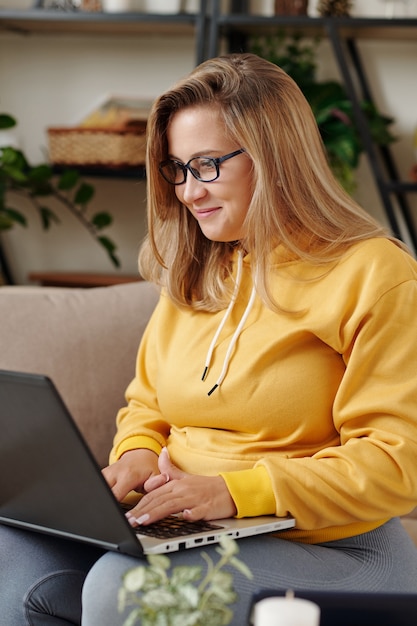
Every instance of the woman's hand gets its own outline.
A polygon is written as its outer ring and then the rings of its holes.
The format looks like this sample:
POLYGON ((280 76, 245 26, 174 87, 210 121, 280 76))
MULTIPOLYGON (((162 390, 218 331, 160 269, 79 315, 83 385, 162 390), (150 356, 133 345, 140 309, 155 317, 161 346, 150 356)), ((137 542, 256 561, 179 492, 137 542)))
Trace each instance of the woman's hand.
POLYGON ((149 524, 172 514, 182 513, 183 517, 189 521, 218 519, 230 517, 236 514, 236 508, 224 481, 222 477, 218 476, 208 477, 188 474, 180 470, 171 463, 167 449, 163 448, 158 460, 159 474, 154 473, 143 485, 147 494, 142 497, 140 501, 127 515, 132 526, 149 524))
POLYGON ((133 490, 140 492, 144 491, 144 485, 152 476, 159 475, 158 460, 157 454, 148 449, 140 449, 125 452, 118 461, 102 470, 103 475, 110 487, 116 499, 119 501, 123 500, 128 493, 133 490))

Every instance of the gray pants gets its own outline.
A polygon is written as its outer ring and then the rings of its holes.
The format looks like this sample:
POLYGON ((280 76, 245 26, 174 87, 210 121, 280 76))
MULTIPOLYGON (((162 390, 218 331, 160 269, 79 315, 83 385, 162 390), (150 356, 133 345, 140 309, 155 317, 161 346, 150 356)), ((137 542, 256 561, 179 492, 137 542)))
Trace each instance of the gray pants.
MULTIPOLYGON (((120 626, 126 617, 117 612, 117 595, 123 573, 138 563, 137 559, 114 553, 103 553, 83 545, 50 538, 0 526, 0 616, 8 626, 60 626, 78 624, 85 626, 120 626), (81 623, 81 587, 83 607, 81 623)), ((347 539, 319 545, 301 544, 267 536, 239 540, 240 558, 249 566, 254 576, 252 582, 237 573, 234 577, 235 587, 239 594, 239 600, 234 609, 233 625, 242 626, 246 623, 252 593, 263 588, 306 590, 323 589, 327 590, 417 593, 417 551, 398 520, 394 519, 374 531, 347 539)), ((198 549, 170 555, 172 564, 195 564, 204 565, 198 549)), ((204 550, 217 560, 213 546, 204 550)))

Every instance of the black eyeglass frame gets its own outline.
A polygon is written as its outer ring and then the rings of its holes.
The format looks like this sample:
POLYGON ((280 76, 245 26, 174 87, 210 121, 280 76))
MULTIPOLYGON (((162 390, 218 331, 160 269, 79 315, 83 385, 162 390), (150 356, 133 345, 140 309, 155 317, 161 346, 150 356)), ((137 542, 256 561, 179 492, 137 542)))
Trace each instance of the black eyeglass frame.
POLYGON ((194 178, 200 182, 206 183, 213 182, 219 178, 220 174, 220 166, 223 162, 247 151, 243 148, 240 149, 220 157, 210 157, 203 155, 199 155, 192 158, 185 164, 175 159, 168 159, 161 162, 158 167, 160 173, 166 182, 172 185, 176 186, 184 184, 187 179, 187 171, 189 171, 194 178), (209 180, 202 179, 194 169, 189 165, 192 161, 199 158, 207 159, 213 163, 216 169, 216 175, 209 180), (166 177, 163 171, 164 166, 170 163, 173 163, 183 171, 184 180, 180 182, 173 182, 166 177))

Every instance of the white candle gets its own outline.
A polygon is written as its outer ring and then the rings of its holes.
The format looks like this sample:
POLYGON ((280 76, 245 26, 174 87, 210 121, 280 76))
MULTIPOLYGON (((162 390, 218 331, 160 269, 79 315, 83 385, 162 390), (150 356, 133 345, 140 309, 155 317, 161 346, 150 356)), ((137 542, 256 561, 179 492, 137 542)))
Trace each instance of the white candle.
POLYGON ((254 611, 254 622, 255 626, 319 626, 320 620, 320 609, 318 605, 310 601, 300 598, 296 598, 288 594, 286 597, 271 597, 263 599, 256 603, 254 611))
POLYGON ((131 11, 131 0, 102 0, 103 11, 112 13, 127 12, 131 11))

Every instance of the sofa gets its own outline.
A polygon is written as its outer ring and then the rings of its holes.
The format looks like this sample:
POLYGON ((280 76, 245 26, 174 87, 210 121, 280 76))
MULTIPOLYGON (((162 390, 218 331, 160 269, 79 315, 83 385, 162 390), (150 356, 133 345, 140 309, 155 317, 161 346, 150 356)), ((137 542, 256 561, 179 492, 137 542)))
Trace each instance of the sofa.
MULTIPOLYGON (((158 299, 158 294, 155 287, 144 281, 124 284, 86 289, 79 288, 23 286, 0 286, 0 369, 5 369, 46 374, 53 380, 75 420, 97 461, 101 467, 106 465, 115 430, 115 415, 124 402, 124 391, 134 374, 136 352, 144 329, 158 299)), ((417 510, 401 519, 417 546, 417 510)))

